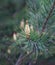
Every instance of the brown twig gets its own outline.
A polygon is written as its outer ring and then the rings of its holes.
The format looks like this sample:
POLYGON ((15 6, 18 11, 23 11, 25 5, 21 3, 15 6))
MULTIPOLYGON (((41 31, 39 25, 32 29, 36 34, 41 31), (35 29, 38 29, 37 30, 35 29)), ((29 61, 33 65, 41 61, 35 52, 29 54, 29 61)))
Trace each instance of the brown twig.
POLYGON ((33 51, 28 54, 22 57, 23 58, 18 58, 18 59, 15 65, 20 65, 25 58, 29 56, 33 53, 33 51))
POLYGON ((54 9, 55 5, 55 1, 54 1, 49 13, 47 17, 44 22, 42 29, 42 31, 43 33, 46 27, 46 25, 54 9))

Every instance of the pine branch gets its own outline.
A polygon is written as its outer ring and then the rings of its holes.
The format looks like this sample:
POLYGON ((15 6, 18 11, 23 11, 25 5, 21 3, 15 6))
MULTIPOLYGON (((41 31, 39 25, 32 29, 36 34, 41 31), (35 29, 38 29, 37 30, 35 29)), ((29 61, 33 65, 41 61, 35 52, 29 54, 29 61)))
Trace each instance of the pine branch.
POLYGON ((29 56, 33 53, 33 51, 28 54, 22 57, 23 58, 18 58, 18 59, 15 65, 20 65, 25 58, 29 56))
POLYGON ((45 29, 48 21, 54 9, 55 5, 55 1, 54 1, 49 13, 47 17, 44 22, 42 29, 42 31, 43 33, 45 29))

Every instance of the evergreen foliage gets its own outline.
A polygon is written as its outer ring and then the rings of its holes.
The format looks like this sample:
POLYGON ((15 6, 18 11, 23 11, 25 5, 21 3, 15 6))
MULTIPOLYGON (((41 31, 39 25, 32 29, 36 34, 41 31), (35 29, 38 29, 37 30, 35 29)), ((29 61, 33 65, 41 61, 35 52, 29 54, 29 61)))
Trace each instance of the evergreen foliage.
MULTIPOLYGON (((17 0, 18 1, 14 0, 14 1, 12 0, 9 2, 16 3, 13 7, 10 5, 11 8, 7 9, 5 7, 4 11, 2 10, 4 5, 6 6, 8 5, 8 1, 10 0, 4 0, 6 1, 2 1, 0 2, 5 4, 0 4, 0 5, 2 8, 0 11, 1 12, 2 12, 0 17, 1 17, 0 21, 4 21, 2 22, 0 22, 1 23, 3 23, 1 24, 0 25, 1 25, 0 32, 3 35, 0 35, 0 40, 1 38, 0 43, 0 64, 3 65, 35 65, 33 64, 39 65, 38 62, 40 61, 41 63, 41 60, 44 60, 50 57, 54 57, 52 56, 55 55, 55 0, 23 0, 25 1, 17 0), (34 31, 31 31, 30 36, 30 37, 28 40, 26 37, 25 32, 24 30, 20 30, 19 26, 20 26, 19 24, 22 18, 26 19, 24 20, 28 19, 28 23, 31 25, 32 24, 34 28, 34 31), (15 42, 12 37, 13 32, 18 32, 17 40, 15 42), (21 3, 22 5, 24 2, 25 4, 24 8, 23 9, 23 4, 21 7, 21 3), (15 14, 15 17, 12 16, 15 14), (5 26, 3 27, 2 25, 3 25, 5 26), (22 10, 17 10, 20 9, 22 10), (4 18, 5 16, 5 20, 4 18)), ((52 59, 53 58, 49 59, 52 60, 52 59)))

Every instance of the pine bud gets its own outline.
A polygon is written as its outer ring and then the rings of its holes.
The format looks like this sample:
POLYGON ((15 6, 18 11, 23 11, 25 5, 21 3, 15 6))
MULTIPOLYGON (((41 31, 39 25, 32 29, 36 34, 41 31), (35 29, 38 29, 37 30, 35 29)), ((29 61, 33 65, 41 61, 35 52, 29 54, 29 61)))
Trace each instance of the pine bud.
POLYGON ((11 51, 9 48, 7 51, 10 55, 11 51))
POLYGON ((26 37, 29 38, 30 36, 30 28, 28 22, 28 20, 26 20, 25 31, 26 37))
POLYGON ((20 24, 20 28, 23 29, 24 29, 24 20, 23 18, 20 24))
POLYGON ((31 52, 27 51, 27 55, 28 54, 31 52))
POLYGON ((13 33, 13 38, 15 42, 17 40, 16 33, 13 33))

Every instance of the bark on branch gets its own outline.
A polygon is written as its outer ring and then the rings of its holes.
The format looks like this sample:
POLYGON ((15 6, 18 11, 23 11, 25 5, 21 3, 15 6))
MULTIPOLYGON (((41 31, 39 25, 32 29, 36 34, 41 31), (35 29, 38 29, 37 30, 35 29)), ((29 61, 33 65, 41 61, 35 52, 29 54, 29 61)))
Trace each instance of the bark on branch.
POLYGON ((49 13, 47 17, 44 22, 42 29, 42 31, 43 33, 46 27, 46 25, 54 9, 55 5, 55 1, 54 1, 49 13))
POLYGON ((21 65, 22 61, 27 57, 31 55, 33 52, 33 51, 28 54, 20 58, 19 57, 15 65, 21 65))

